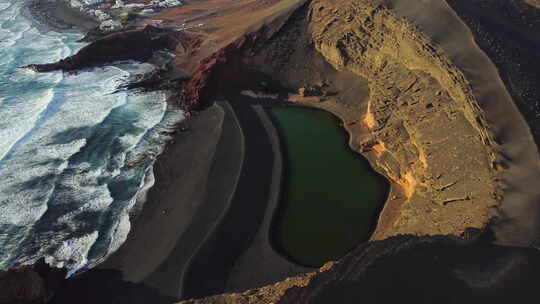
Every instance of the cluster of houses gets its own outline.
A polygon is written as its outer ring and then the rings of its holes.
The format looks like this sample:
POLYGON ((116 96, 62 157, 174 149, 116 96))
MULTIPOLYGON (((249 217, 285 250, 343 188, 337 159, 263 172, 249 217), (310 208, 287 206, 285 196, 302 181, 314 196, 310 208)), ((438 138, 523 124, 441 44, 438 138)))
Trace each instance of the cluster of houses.
POLYGON ((94 18, 100 23, 100 30, 106 32, 118 30, 122 28, 122 23, 117 20, 103 9, 103 5, 107 5, 108 8, 115 10, 120 10, 128 12, 136 9, 140 14, 147 15, 151 14, 160 9, 175 7, 184 4, 179 0, 152 0, 145 3, 124 3, 124 0, 117 0, 113 1, 103 0, 68 0, 69 5, 82 11, 94 18))

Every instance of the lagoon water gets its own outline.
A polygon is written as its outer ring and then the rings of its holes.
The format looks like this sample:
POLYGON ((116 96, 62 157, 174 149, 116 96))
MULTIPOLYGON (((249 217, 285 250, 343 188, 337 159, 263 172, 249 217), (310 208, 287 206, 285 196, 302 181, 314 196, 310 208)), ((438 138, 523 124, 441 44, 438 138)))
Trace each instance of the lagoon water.
POLYGON ((183 118, 182 113, 166 109, 166 92, 139 93, 116 90, 129 76, 151 70, 151 65, 126 62, 85 71, 72 75, 57 72, 40 74, 17 67, 29 64, 53 62, 72 54, 85 45, 75 42, 83 36, 77 32, 55 32, 40 28, 25 16, 24 0, 0 0, 0 270, 17 264, 32 263, 43 257, 51 265, 74 271, 94 266, 119 247, 125 239, 130 228, 129 215, 143 186, 145 178, 151 176, 151 166, 168 138, 163 132, 183 118))
POLYGON ((270 110, 280 134, 285 162, 285 172, 280 210, 275 218, 272 238, 279 250, 294 261, 307 266, 321 266, 326 262, 339 259, 355 246, 368 239, 376 223, 376 218, 387 196, 389 185, 385 178, 374 171, 364 157, 350 149, 346 132, 339 124, 339 120, 331 114, 321 110, 296 107, 275 107, 270 110))

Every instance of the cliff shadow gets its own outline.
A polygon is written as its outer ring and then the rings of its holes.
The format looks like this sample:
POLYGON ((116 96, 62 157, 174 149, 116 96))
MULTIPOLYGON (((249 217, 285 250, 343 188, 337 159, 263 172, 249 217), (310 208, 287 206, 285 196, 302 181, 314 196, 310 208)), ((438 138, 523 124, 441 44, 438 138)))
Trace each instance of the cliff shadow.
POLYGON ((121 271, 111 270, 98 270, 96 269, 82 274, 67 280, 63 281, 55 291, 55 295, 49 304, 65 304, 69 303, 92 304, 99 303, 103 304, 114 303, 123 303, 140 304, 144 303, 169 304, 175 302, 175 298, 163 295, 147 285, 140 283, 135 283, 123 281, 121 271))
POLYGON ((449 236, 420 237, 404 235, 372 243, 359 247, 329 270, 316 275, 307 287, 290 289, 279 303, 383 303, 528 303, 537 295, 537 283, 540 278, 540 252, 532 248, 501 246, 478 242, 468 244, 449 236))

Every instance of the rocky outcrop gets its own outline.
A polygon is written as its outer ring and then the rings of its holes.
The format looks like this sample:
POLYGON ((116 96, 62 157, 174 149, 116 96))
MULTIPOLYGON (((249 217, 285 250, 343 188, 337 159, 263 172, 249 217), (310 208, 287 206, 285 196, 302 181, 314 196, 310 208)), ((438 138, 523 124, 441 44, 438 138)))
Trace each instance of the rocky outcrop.
POLYGON ((243 66, 243 55, 247 50, 252 49, 260 36, 259 32, 253 32, 242 37, 201 61, 198 67, 188 81, 184 84, 182 93, 187 102, 187 106, 192 107, 198 106, 202 103, 223 94, 228 91, 233 91, 241 89, 240 85, 246 85, 248 77, 245 74, 246 70, 243 66), (220 81, 226 79, 228 81, 220 81))
POLYGON ((55 294, 54 290, 58 286, 65 276, 65 272, 57 269, 52 269, 42 261, 30 266, 22 266, 11 269, 7 271, 0 271, 0 303, 5 304, 43 304, 48 303, 55 294))
POLYGON ((392 235, 411 233, 422 235, 429 234, 460 234, 468 227, 482 228, 495 213, 495 209, 500 196, 497 186, 497 170, 501 169, 496 152, 497 146, 488 130, 484 116, 465 77, 445 55, 444 51, 434 44, 410 23, 393 15, 391 11, 373 1, 314 1, 310 13, 311 18, 310 29, 316 49, 338 70, 347 70, 365 77, 370 81, 370 99, 368 109, 363 119, 371 134, 362 144, 362 150, 376 153, 376 166, 400 188, 404 201, 397 203, 390 200, 382 213, 394 208, 399 209, 399 214, 385 230, 378 229, 374 237, 380 239, 392 235))
POLYGON ((540 253, 532 248, 503 247, 478 243, 469 244, 447 236, 417 237, 403 235, 371 243, 356 249, 344 258, 330 270, 316 275, 305 288, 290 288, 277 303, 293 303, 297 304, 312 303, 448 303, 489 303, 526 302, 528 298, 535 296, 534 282, 540 275, 540 253), (515 280, 517 274, 524 280, 515 280), (491 259, 485 259, 488 254, 491 259))
POLYGON ((123 60, 134 60, 144 62, 150 59, 157 50, 175 49, 178 42, 175 32, 165 30, 150 26, 146 26, 145 28, 141 29, 125 31, 111 34, 103 38, 99 39, 83 48, 76 54, 54 63, 46 64, 35 64, 24 67, 40 72, 45 72, 57 70, 68 71, 76 71, 81 69, 93 67, 123 60))
POLYGON ((232 293, 213 296, 201 299, 193 299, 180 302, 184 304, 266 304, 277 303, 290 288, 297 287, 301 288, 307 286, 312 278, 318 273, 324 272, 331 268, 332 264, 330 263, 318 269, 319 271, 295 277, 289 278, 283 281, 267 286, 238 293, 232 293))

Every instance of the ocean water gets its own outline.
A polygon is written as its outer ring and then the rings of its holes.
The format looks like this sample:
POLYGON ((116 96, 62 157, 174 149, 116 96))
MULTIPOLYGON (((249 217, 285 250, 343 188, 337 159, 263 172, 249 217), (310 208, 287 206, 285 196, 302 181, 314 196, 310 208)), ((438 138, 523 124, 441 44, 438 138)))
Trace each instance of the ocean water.
POLYGON ((129 216, 138 195, 145 187, 144 180, 151 180, 151 166, 168 138, 167 131, 184 116, 181 112, 167 109, 167 92, 140 93, 116 90, 129 76, 153 69, 151 65, 132 62, 125 62, 68 75, 58 72, 40 74, 17 67, 27 64, 53 62, 74 53, 85 45, 75 42, 83 36, 76 32, 39 31, 34 23, 23 15, 25 0, 0 0, 0 270, 19 264, 30 264, 43 257, 52 266, 69 268, 72 272, 94 266, 119 247, 125 239, 130 228, 129 216))

